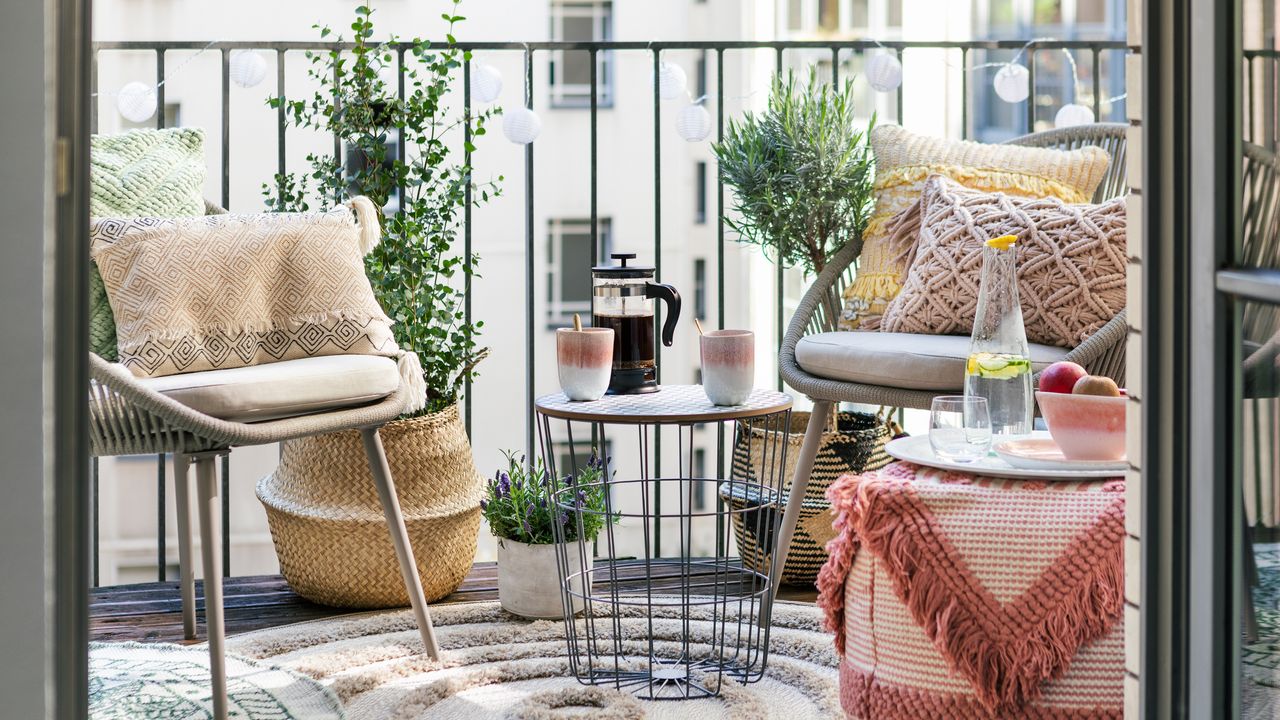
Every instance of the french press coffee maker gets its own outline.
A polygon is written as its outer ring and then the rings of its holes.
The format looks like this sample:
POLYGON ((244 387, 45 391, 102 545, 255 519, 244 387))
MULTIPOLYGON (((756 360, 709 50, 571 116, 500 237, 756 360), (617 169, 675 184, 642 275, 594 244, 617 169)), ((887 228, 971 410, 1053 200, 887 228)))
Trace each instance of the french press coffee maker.
POLYGON ((667 310, 661 337, 663 345, 671 346, 681 303, 679 294, 672 286, 654 282, 655 267, 628 265, 627 261, 636 258, 635 253, 613 253, 612 259, 621 261, 619 265, 605 265, 593 267, 593 293, 592 314, 594 326, 614 330, 614 351, 608 394, 638 394, 658 391, 655 354, 655 312, 653 299, 658 298, 666 302, 667 310))

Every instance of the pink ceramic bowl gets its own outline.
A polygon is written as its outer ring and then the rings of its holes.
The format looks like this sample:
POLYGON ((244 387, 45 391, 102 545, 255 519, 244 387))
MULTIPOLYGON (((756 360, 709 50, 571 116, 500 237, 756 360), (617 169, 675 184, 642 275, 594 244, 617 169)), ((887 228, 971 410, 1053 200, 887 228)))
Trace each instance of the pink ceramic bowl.
POLYGON ((1042 392, 1037 391, 1035 395, 1051 435, 1067 460, 1096 461, 1119 461, 1125 458, 1126 450, 1125 435, 1127 398, 1042 392))

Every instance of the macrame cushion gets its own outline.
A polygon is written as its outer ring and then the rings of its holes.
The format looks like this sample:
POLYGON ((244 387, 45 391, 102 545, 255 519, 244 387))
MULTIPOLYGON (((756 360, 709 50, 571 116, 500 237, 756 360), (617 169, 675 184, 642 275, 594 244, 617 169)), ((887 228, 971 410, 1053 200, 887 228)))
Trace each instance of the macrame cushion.
MULTIPOLYGON (((91 138, 90 169, 90 215, 121 218, 143 216, 166 217, 198 216, 204 214, 205 209, 202 192, 206 174, 203 149, 204 131, 196 128, 177 128, 162 130, 136 130, 117 135, 96 135, 91 138)), ((90 349, 108 361, 118 360, 116 324, 96 263, 90 266, 90 349)))
POLYGON ((233 368, 320 355, 367 354, 401 357, 389 320, 378 304, 364 271, 363 254, 374 244, 379 233, 375 210, 367 199, 357 198, 360 220, 345 205, 322 213, 230 214, 183 218, 97 218, 91 224, 91 253, 98 264, 118 323, 120 361, 139 377, 233 368))
POLYGON ((973 189, 1025 197, 1056 197, 1073 204, 1091 200, 1108 167, 1109 157, 1104 150, 1093 146, 1069 151, 1008 145, 992 145, 918 135, 895 125, 881 125, 871 131, 870 140, 876 161, 876 204, 863 235, 864 243, 855 280, 845 292, 840 329, 872 329, 890 301, 898 294, 907 267, 889 245, 887 225, 890 219, 917 201, 926 178, 938 173, 973 189))
POLYGON ((982 267, 983 245, 988 238, 1016 235, 1019 292, 1027 338, 1030 342, 1069 348, 1079 345, 1123 309, 1126 301, 1126 212, 1123 197, 1101 204, 1069 204, 1055 198, 1029 199, 968 189, 942 176, 930 177, 918 202, 891 221, 889 243, 908 260, 910 268, 901 292, 886 308, 879 328, 886 332, 926 334, 969 334, 974 323, 982 267))

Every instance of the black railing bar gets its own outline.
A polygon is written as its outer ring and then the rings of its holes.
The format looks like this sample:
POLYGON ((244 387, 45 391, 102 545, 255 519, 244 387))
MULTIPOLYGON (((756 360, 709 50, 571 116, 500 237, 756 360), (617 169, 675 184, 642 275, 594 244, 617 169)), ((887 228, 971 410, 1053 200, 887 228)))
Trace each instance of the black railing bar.
MULTIPOLYGON (((525 280, 526 302, 526 457, 533 460, 535 447, 534 441, 535 357, 534 347, 536 340, 534 329, 534 267, 536 263, 534 241, 534 143, 525 144, 525 184, 526 276, 525 280)), ((533 109, 533 47, 523 47, 524 51, 524 98, 526 108, 533 109)))
POLYGON ((277 50, 277 75, 276 80, 279 105, 277 109, 277 141, 278 147, 277 170, 280 177, 277 190, 278 195, 283 195, 284 177, 287 171, 286 138, 287 119, 285 101, 286 84, 285 75, 286 54, 285 50, 277 50))
POLYGON ((1280 49, 1247 49, 1242 51, 1245 58, 1265 57, 1270 58, 1280 58, 1280 49))
POLYGON ((1028 87, 1029 93, 1026 101, 1027 105, 1027 109, 1026 113, 1027 123, 1026 133, 1031 133, 1035 132, 1036 95, 1035 86, 1035 76, 1036 72, 1035 55, 1035 47, 1027 49, 1027 61, 1026 66, 1028 70, 1028 87))
MULTIPOLYGON (((464 194, 463 232, 464 236, 464 323, 470 326, 473 317, 472 302, 472 224, 473 180, 471 144, 472 140, 471 59, 470 53, 465 53, 463 61, 464 153, 464 165, 468 168, 464 194)), ((472 409, 472 379, 469 373, 464 379, 463 399, 464 409, 464 427, 468 437, 472 437, 473 426, 472 409)), ((404 50, 400 50, 398 57, 399 76, 398 81, 399 98, 403 101, 405 94, 404 50)), ((398 144, 399 162, 406 162, 405 152, 405 132, 402 128, 399 133, 398 144)), ((406 207, 406 189, 402 183, 399 190, 401 208, 406 207)))
MULTIPOLYGON (((229 62, 230 50, 224 48, 221 53, 221 91, 222 95, 221 114, 221 160, 222 166, 221 189, 221 200, 223 209, 231 210, 229 199, 230 193, 229 161, 230 157, 230 110, 229 106, 230 84, 230 73, 229 62)), ((162 105, 159 112, 163 112, 162 105)))
MULTIPOLYGON (((333 136, 333 154, 335 165, 335 171, 338 182, 336 182, 334 203, 342 203, 342 190, 344 170, 344 161, 341 154, 341 140, 339 134, 335 129, 333 136)), ((333 94, 333 107, 334 117, 340 117, 342 112, 340 73, 339 64, 335 61, 332 73, 333 94)))
POLYGON ((98 96, 99 90, 98 65, 98 54, 96 50, 91 55, 90 86, 91 97, 89 105, 90 115, 90 129, 92 133, 98 133, 99 117, 99 111, 100 97, 98 96))
POLYGON ((1100 66, 1101 51, 1097 48, 1093 48, 1091 52, 1092 58, 1092 64, 1093 112, 1096 123, 1102 121, 1101 108, 1102 90, 1100 86, 1101 79, 1100 66))
MULTIPOLYGON (((789 239, 785 235, 781 238, 776 260, 776 297, 775 330, 776 346, 781 348, 784 332, 784 263, 789 239)), ((775 74, 781 76, 784 65, 784 47, 776 47, 775 52, 775 74)), ((779 366, 775 374, 777 390, 781 392, 784 388, 779 366)))
POLYGON ((961 60, 961 134, 961 139, 966 140, 969 136, 968 118, 969 96, 969 72, 963 69, 967 68, 969 48, 960 48, 961 60))
POLYGON ((221 550, 223 558, 223 577, 231 577, 230 560, 231 556, 230 507, 230 454, 226 453, 221 456, 221 541, 221 550))
MULTIPOLYGON (((589 189, 591 253, 591 267, 602 264, 599 252, 598 211, 597 197, 598 185, 598 147, 597 143, 598 85, 597 51, 591 49, 589 53, 590 75, 589 155, 590 168, 589 189)), ((595 441, 593 425, 593 444, 595 441)))
POLYGON ((158 453, 157 457, 157 574, 160 582, 166 581, 166 564, 167 560, 166 545, 166 456, 158 453))
MULTIPOLYGON (((724 185, 717 158, 716 169, 717 209, 717 303, 718 329, 723 329, 725 324, 725 304, 724 299, 725 267, 724 185)), ((717 142, 722 142, 724 135, 724 50, 716 49, 717 78, 716 82, 717 92, 716 104, 717 142)), ((717 422, 717 479, 725 478, 725 431, 723 422, 717 422)), ((727 549, 721 532, 717 532, 717 557, 724 557, 727 549)), ((717 491, 716 496, 717 510, 723 512, 722 501, 717 491)))
POLYGON ((156 109, 155 118, 156 128, 161 130, 165 128, 165 112, 164 112, 166 88, 164 81, 165 77, 165 48, 161 47, 156 49, 156 109))
MULTIPOLYGON (((446 42, 425 43, 425 48, 432 50, 455 48, 465 51, 485 50, 538 51, 640 50, 647 51, 681 50, 790 49, 827 49, 836 48, 863 51, 879 48, 898 50, 912 48, 939 49, 1055 49, 1128 49, 1126 40, 1013 40, 932 41, 872 40, 831 41, 827 40, 741 41, 614 41, 460 42, 452 45, 446 42)), ((98 41, 93 44, 94 50, 183 50, 218 49, 347 51, 355 48, 354 42, 275 41, 171 41, 130 40, 126 41, 98 41)), ((411 42, 385 43, 390 48, 412 49, 417 46, 411 42)), ((1275 50, 1257 50, 1244 52, 1272 56, 1280 52, 1275 50)))
MULTIPOLYGON (((900 78, 899 84, 896 89, 895 98, 897 124, 902 125, 904 117, 904 88, 900 78)), ((903 48, 900 47, 895 49, 900 68, 904 67, 902 63, 903 57, 903 48)))
MULTIPOLYGON (((658 81, 661 62, 659 49, 652 52, 653 78, 652 98, 653 106, 654 177, 654 232, 655 282, 662 282, 661 224, 661 101, 658 81)), ((661 482, 654 482, 654 498, 653 539, 654 557, 661 557, 661 482)), ((660 303, 654 302, 654 332, 658 340, 654 343, 655 355, 655 375, 657 382, 661 385, 661 354, 662 344, 659 330, 662 326, 662 307, 660 303)), ((662 476, 661 453, 662 425, 654 425, 654 460, 655 476, 662 476)))
POLYGON ((92 524, 92 583, 94 587, 100 586, 100 507, 99 484, 100 462, 98 456, 92 456, 91 461, 92 524))

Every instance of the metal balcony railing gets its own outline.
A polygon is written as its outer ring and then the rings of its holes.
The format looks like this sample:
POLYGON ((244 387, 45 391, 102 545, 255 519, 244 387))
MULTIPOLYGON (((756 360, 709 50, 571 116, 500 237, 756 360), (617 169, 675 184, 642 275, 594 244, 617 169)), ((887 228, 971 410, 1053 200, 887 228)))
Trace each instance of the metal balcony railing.
MULTIPOLYGON (((1104 52, 1119 56, 1128 49, 1123 41, 1089 40, 996 40, 953 42, 871 41, 819 41, 539 42, 475 42, 458 44, 465 50, 521 54, 523 61, 523 103, 532 109, 535 59, 545 53, 584 52, 590 57, 590 103, 581 110, 589 113, 589 164, 584 170, 590 177, 589 209, 592 255, 583 259, 583 273, 599 262, 600 220, 597 207, 597 118, 601 80, 597 76, 599 53, 634 53, 649 56, 656 74, 663 51, 700 51, 715 57, 715 82, 707 100, 714 105, 716 139, 723 138, 725 102, 725 54, 748 51, 773 51, 774 70, 783 70, 788 52, 830 56, 830 80, 840 82, 844 60, 884 48, 909 65, 914 52, 929 50, 951 50, 958 54, 959 64, 939 68, 940 72, 957 73, 961 89, 960 128, 965 139, 977 131, 971 111, 975 90, 970 66, 973 55, 983 53, 983 61, 1005 61, 1025 47, 1021 60, 1029 69, 1028 84, 1033 102, 1027 102, 1024 117, 1008 133, 1019 134, 1036 130, 1037 110, 1043 107, 1037 94, 1037 67, 1051 53, 1068 52, 1091 59, 1077 84, 1091 89, 1093 114, 1102 121, 1106 94, 1103 73, 1104 52)), ((275 94, 286 96, 289 52, 348 50, 350 43, 300 42, 123 41, 94 43, 93 92, 97 92, 98 64, 103 54, 125 51, 154 53, 157 100, 156 128, 165 128, 166 54, 172 51, 209 51, 220 55, 221 204, 231 209, 230 169, 232 160, 230 96, 230 59, 232 50, 253 50, 276 54, 275 94)), ((536 355, 534 348, 537 327, 534 267, 536 190, 533 170, 538 142, 524 147, 525 288, 525 403, 528 413, 526 447, 535 448, 532 414, 536 355)), ((661 227, 663 183, 658 91, 652 88, 654 261, 661 280, 663 264, 661 227)), ((725 211, 723 183, 717 181, 715 201, 717 249, 715 258, 717 318, 722 327, 725 319, 725 211)), ((157 553, 160 580, 165 580, 166 466, 163 456, 157 459, 158 522, 157 553)), ((230 538, 227 501, 229 465, 223 457, 223 569, 230 575, 230 538)), ((286 109, 282 105, 277 114, 278 173, 288 173, 286 109)), ((462 67, 462 100, 465 113, 471 112, 470 79, 472 60, 462 67)), ((716 477, 725 477, 725 439, 722 427, 717 438, 716 477)), ((472 212, 468 202, 462 236, 466 254, 472 251, 472 212)), ((94 579, 97 585, 97 464, 95 459, 93 478, 95 534, 94 579)), ((772 328, 780 344, 786 321, 780 300, 772 328)), ((1276 53, 1253 53, 1247 62, 1270 62, 1273 81, 1276 53)), ((471 389, 468 383, 462 406, 469 430, 471 420, 471 389)), ((1124 72, 1121 58, 1112 56, 1107 64, 1110 76, 1124 72)), ((393 44, 401 68, 412 44, 393 44)), ((898 87, 895 120, 903 122, 903 89, 898 87)), ((783 270, 779 267, 775 278, 778 297, 783 298, 783 270)), ((660 463, 662 449, 660 438, 653 445, 654 465, 660 463)), ((471 288, 466 288, 465 313, 471 318, 471 288)), ((340 139, 333 137, 335 156, 341 157, 340 139)), ((93 104, 92 127, 97 130, 97 103, 93 104)), ((1124 117, 1117 105, 1112 120, 1124 117)), ((398 91, 404 96, 403 74, 398 91)), ((655 527, 655 544, 661 543, 655 527)))

